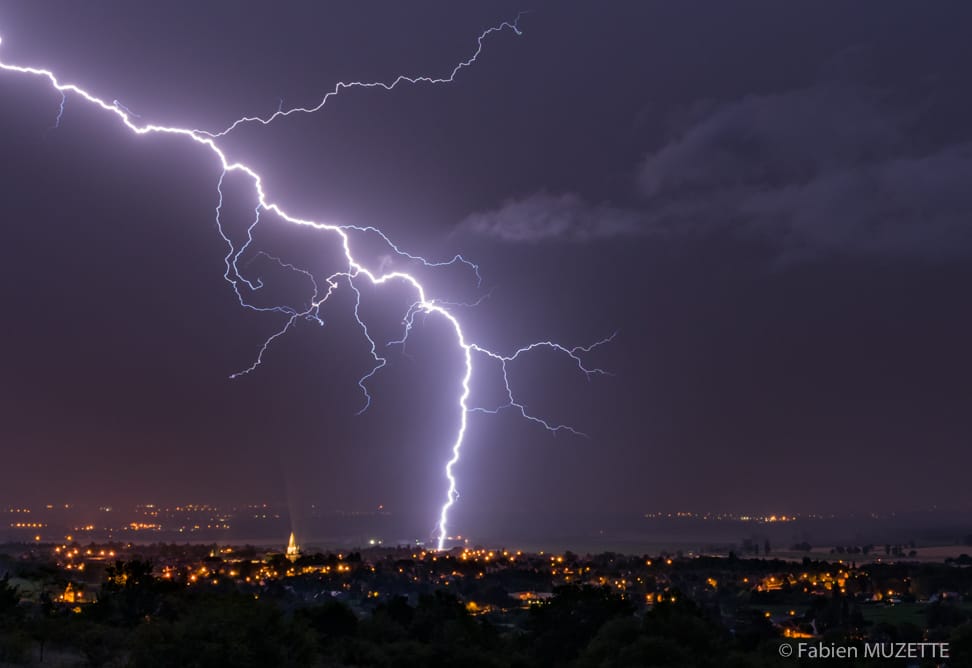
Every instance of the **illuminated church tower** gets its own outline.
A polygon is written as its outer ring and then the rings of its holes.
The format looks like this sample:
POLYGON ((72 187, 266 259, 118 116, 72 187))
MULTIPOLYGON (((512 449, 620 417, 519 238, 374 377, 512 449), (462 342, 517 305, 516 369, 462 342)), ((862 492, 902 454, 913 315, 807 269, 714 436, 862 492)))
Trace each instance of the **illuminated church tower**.
POLYGON ((291 532, 286 550, 286 558, 293 562, 295 562, 301 555, 300 549, 296 542, 294 533, 291 532))

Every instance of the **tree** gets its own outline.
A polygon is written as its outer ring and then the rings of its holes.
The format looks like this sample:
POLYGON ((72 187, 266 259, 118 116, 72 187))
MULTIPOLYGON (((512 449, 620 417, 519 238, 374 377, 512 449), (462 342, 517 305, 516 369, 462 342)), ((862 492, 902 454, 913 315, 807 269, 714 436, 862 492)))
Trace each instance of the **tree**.
POLYGON ((635 666, 672 667, 695 665, 692 654, 688 647, 670 638, 646 635, 642 631, 641 626, 636 618, 617 618, 605 623, 586 648, 576 664, 580 668, 615 668, 635 666))
POLYGON ((20 595, 17 587, 10 584, 10 578, 8 573, 0 581, 0 629, 5 624, 16 620, 20 614, 19 607, 20 595))
POLYGON ((0 661, 21 662, 27 657, 30 647, 30 639, 22 629, 23 612, 20 606, 20 595, 18 589, 9 583, 9 573, 0 580, 0 661))
POLYGON ((318 606, 303 608, 297 611, 296 616, 305 620, 309 627, 315 631, 323 645, 335 639, 352 636, 356 633, 358 625, 358 619, 349 607, 337 601, 332 600, 318 606))
POLYGON ((99 667, 107 664, 117 657, 123 650, 127 635, 120 629, 114 626, 92 623, 82 626, 78 644, 81 651, 91 666, 99 667))
POLYGON ((968 615, 960 608, 956 605, 946 602, 937 602, 929 605, 926 612, 927 626, 930 629, 942 627, 957 627, 968 619, 968 615))
POLYGON ((651 636, 672 640, 685 647, 689 647, 696 658, 696 665, 705 665, 710 657, 717 657, 725 654, 725 632, 695 603, 677 591, 673 591, 669 599, 664 600, 657 604, 645 615, 643 625, 645 633, 651 636))
POLYGON ((226 666, 237 668, 261 668, 265 666, 278 666, 282 668, 313 665, 315 653, 313 636, 302 618, 287 619, 275 606, 242 594, 228 593, 210 594, 193 595, 184 613, 174 621, 160 620, 140 624, 133 634, 130 663, 135 668, 159 668, 171 666, 193 666, 197 668, 215 668, 226 666))
POLYGON ((587 587, 567 586, 555 589, 555 595, 549 602, 531 610, 527 636, 523 639, 532 655, 534 665, 564 665, 573 660, 608 620, 630 616, 634 613, 631 604, 605 587, 587 587))
POLYGON ((106 567, 105 575, 106 579, 103 585, 103 590, 109 592, 115 592, 127 589, 133 589, 151 584, 154 579, 152 575, 152 566, 150 562, 137 560, 126 561, 118 560, 113 564, 106 567))
POLYGON ((92 608, 90 613, 93 619, 131 627, 159 612, 164 595, 182 589, 175 583, 161 580, 152 576, 152 566, 150 562, 137 560, 127 561, 119 560, 106 568, 106 577, 98 601, 92 608))
POLYGON ((949 639, 950 657, 949 665, 966 666, 972 665, 972 622, 967 622, 954 630, 949 639))

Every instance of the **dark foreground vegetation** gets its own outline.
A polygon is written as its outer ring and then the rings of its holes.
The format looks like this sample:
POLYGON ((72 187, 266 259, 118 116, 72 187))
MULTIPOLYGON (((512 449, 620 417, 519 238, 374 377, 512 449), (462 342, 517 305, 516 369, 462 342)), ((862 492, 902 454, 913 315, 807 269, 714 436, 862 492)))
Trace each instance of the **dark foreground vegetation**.
MULTIPOLYGON (((729 624, 718 597, 697 601, 675 588, 645 604, 608 587, 562 584, 541 601, 521 607, 513 605, 500 617, 487 614, 445 588, 414 596, 385 596, 363 613, 325 593, 317 603, 296 597, 287 586, 264 587, 258 594, 226 581, 199 588, 155 576, 151 563, 136 560, 108 565, 97 601, 81 607, 43 597, 38 604, 25 605, 9 576, 0 579, 0 665, 182 667, 428 666, 671 667, 795 666, 820 664, 813 660, 779 657, 780 643, 794 643, 766 614, 745 605, 736 609, 729 624)), ((821 632, 812 642, 851 644, 877 640, 884 642, 933 640, 950 643, 950 666, 972 666, 972 627, 966 607, 941 601, 924 605, 922 625, 892 617, 867 623, 851 601, 835 589, 829 596, 815 598, 812 625, 821 632)), ((864 659, 850 663, 832 660, 826 665, 937 665, 864 659)), ((955 571, 964 579, 968 571, 955 571)))

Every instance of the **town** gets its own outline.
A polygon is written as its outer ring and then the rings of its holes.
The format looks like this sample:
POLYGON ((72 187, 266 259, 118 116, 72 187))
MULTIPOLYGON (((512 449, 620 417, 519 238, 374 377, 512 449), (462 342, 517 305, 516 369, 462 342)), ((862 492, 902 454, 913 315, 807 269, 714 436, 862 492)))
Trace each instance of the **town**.
MULTIPOLYGON (((304 640, 276 643, 276 650, 351 662, 364 645, 393 657, 396 643, 425 644, 429 652, 475 652, 505 662, 516 656, 532 661, 523 639, 541 633, 566 636, 542 655, 549 665, 563 665, 607 650, 602 634, 646 633, 645 657, 670 655, 689 663, 710 655, 713 642, 728 651, 763 656, 766 648, 793 639, 841 640, 848 643, 913 641, 950 642, 953 658, 972 648, 972 558, 967 553, 936 563, 913 561, 896 549, 874 561, 857 563, 864 551, 848 547, 838 559, 787 559, 731 554, 722 557, 673 553, 646 555, 550 553, 467 546, 440 552, 413 546, 373 546, 349 552, 303 552, 294 535, 274 549, 246 546, 116 542, 19 543, 3 545, 0 572, 0 661, 29 663, 51 655, 92 665, 110 665, 108 657, 138 657, 138 640, 153 633, 203 635, 206 624, 218 624, 221 615, 242 626, 274 620, 280 633, 299 635, 304 640), (433 626, 448 619, 479 639, 469 645, 412 627, 420 617, 433 626), (662 646, 669 631, 653 637, 652 624, 686 626, 679 631, 705 635, 690 646, 662 646), (191 618, 192 630, 179 623, 191 618), (686 658, 685 652, 708 652, 686 658)), ((255 651, 244 638, 236 652, 255 651)), ((210 642, 236 643, 233 633, 210 642)), ((176 654, 193 643, 173 645, 176 654)))

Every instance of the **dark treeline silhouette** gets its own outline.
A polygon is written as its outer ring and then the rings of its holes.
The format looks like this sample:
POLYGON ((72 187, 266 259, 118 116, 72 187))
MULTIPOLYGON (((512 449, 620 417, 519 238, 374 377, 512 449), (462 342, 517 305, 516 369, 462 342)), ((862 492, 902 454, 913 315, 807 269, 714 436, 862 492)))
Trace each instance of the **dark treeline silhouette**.
MULTIPOLYGON (((0 580, 0 664, 49 665, 53 655, 60 665, 129 666, 134 668, 364 666, 417 667, 454 666, 481 667, 516 666, 602 668, 634 666, 683 667, 798 666, 778 655, 779 631, 761 614, 738 614, 730 631, 718 606, 704 607, 673 589, 645 608, 605 587, 565 586, 556 588, 548 600, 522 611, 522 622, 510 628, 491 623, 447 591, 440 590, 413 598, 391 597, 376 604, 369 614, 357 614, 345 604, 327 597, 322 603, 308 604, 271 591, 243 592, 229 582, 195 588, 153 576, 151 564, 136 560, 109 565, 97 602, 74 610, 45 600, 40 606, 20 606, 18 591, 6 577, 0 580)), ((972 665, 972 625, 960 608, 939 603, 928 606, 928 636, 951 643, 952 665, 972 665)), ((844 597, 820 598, 815 620, 826 630, 822 642, 852 643, 861 640, 861 621, 844 597)), ((870 631, 871 637, 892 641, 922 640, 921 628, 885 623, 870 631)))

